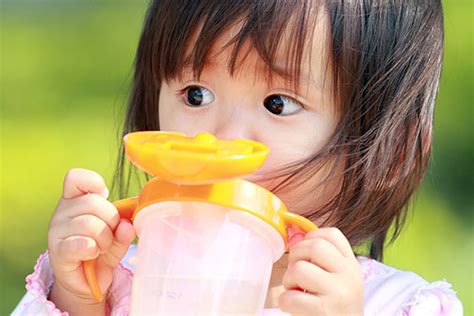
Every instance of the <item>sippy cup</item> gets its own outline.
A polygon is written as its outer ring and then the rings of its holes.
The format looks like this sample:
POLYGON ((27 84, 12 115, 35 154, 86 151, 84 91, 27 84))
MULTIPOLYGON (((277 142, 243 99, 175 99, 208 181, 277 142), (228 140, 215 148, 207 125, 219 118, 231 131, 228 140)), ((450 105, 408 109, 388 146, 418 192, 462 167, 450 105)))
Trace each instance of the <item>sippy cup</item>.
MULTIPOLYGON (((123 138, 127 155, 133 164, 155 177, 144 185, 138 197, 121 200, 114 203, 121 216, 132 219, 138 238, 136 269, 133 279, 131 315, 259 315, 263 309, 273 264, 283 255, 288 239, 286 227, 291 224, 306 232, 317 228, 311 221, 287 211, 284 204, 272 193, 260 186, 239 178, 251 174, 262 165, 268 154, 268 148, 262 144, 247 140, 222 141, 209 134, 200 134, 193 138, 180 133, 149 131, 129 133, 123 138)), ((99 301, 103 299, 95 277, 94 267, 95 261, 84 261, 85 275, 94 297, 99 301)))

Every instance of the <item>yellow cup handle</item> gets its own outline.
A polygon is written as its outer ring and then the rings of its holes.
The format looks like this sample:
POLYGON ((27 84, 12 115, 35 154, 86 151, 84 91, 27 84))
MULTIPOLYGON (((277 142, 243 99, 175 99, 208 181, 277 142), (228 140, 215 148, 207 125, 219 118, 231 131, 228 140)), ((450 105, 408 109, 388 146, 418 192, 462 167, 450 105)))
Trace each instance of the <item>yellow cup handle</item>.
MULTIPOLYGON (((95 273, 95 265, 96 259, 92 259, 83 262, 83 266, 85 277, 90 289, 93 296, 97 302, 101 302, 103 299, 103 295, 100 289, 95 273)), ((114 206, 116 207, 119 212, 121 218, 132 219, 133 214, 137 206, 138 202, 138 197, 129 198, 113 202, 114 206)))
POLYGON ((317 225, 312 222, 306 218, 300 215, 294 213, 288 212, 280 212, 280 215, 286 224, 292 224, 303 230, 306 233, 318 229, 317 225))

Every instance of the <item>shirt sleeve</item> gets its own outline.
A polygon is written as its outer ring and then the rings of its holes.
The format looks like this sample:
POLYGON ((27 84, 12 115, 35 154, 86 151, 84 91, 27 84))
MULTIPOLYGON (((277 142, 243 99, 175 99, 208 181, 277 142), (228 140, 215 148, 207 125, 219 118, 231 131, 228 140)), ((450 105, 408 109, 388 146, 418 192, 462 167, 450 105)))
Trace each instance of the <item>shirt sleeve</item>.
POLYGON ((427 285, 417 288, 408 298, 401 308, 399 312, 400 315, 420 316, 425 315, 443 315, 463 316, 463 308, 461 303, 452 289, 450 284, 445 281, 438 281, 427 285))
POLYGON ((365 258, 359 258, 362 267, 364 278, 364 291, 365 297, 364 310, 366 316, 377 315, 412 316, 424 315, 437 316, 443 316, 447 315, 454 316, 463 315, 463 307, 449 283, 445 281, 438 281, 430 283, 415 273, 408 271, 398 270, 371 259, 365 258))
MULTIPOLYGON (((33 273, 26 277, 26 293, 12 313, 13 316, 38 315, 54 315, 65 316, 69 315, 66 311, 62 311, 57 308, 54 303, 48 300, 50 290, 55 280, 49 259, 48 252, 44 252, 38 259, 33 273)), ((131 298, 131 288, 133 272, 125 262, 119 264, 114 271, 113 276, 113 280, 108 293, 107 298, 106 314, 113 316, 117 316, 128 315, 131 298)))
POLYGON ((13 316, 28 315, 59 315, 64 316, 69 314, 67 312, 63 312, 56 308, 53 302, 48 300, 48 296, 51 288, 54 282, 54 275, 50 265, 48 253, 44 252, 38 259, 34 268, 34 272, 26 277, 26 293, 12 313, 13 316))

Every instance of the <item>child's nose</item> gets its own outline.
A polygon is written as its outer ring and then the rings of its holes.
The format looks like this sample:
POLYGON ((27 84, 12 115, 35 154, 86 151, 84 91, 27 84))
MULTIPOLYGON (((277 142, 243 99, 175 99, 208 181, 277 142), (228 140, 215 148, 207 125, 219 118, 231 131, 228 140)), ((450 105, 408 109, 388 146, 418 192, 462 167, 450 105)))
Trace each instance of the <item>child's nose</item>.
POLYGON ((217 130, 216 135, 216 137, 220 139, 225 140, 244 139, 255 140, 252 134, 249 130, 245 125, 235 124, 233 122, 229 122, 229 124, 217 130))
POLYGON ((226 140, 241 139, 247 139, 257 141, 256 136, 254 122, 254 117, 249 113, 238 113, 233 113, 227 118, 220 121, 214 135, 220 139, 226 140))

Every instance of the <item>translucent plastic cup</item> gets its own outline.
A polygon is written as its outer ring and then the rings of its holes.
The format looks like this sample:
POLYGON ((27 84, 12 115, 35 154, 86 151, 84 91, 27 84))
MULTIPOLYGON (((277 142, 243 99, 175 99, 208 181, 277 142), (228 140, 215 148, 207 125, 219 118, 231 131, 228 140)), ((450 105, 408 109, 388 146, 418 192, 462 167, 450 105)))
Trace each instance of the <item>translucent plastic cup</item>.
MULTIPOLYGON (((206 133, 190 137, 181 133, 154 131, 128 133, 123 139, 127 156, 133 164, 154 177, 144 185, 139 195, 113 202, 121 217, 132 220, 139 238, 136 269, 133 284, 131 314, 138 315, 258 315, 262 312, 273 264, 282 256, 288 238, 287 225, 294 225, 306 233, 318 228, 309 220, 295 213, 289 212, 281 200, 271 192, 256 184, 240 178, 254 173, 263 163, 269 152, 269 148, 263 144, 249 140, 241 139, 226 141, 206 133)), ((94 298, 99 302, 105 298, 98 284, 95 272, 96 261, 92 259, 83 262, 85 277, 94 298)))
POLYGON ((133 283, 131 315, 258 315, 262 312, 268 288, 273 263, 284 254, 284 242, 282 236, 269 224, 250 213, 209 203, 184 201, 186 202, 162 202, 153 204, 141 209, 134 219, 134 225, 139 237, 136 268, 133 283))

